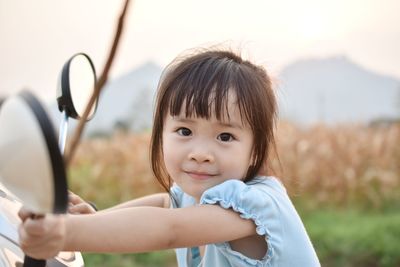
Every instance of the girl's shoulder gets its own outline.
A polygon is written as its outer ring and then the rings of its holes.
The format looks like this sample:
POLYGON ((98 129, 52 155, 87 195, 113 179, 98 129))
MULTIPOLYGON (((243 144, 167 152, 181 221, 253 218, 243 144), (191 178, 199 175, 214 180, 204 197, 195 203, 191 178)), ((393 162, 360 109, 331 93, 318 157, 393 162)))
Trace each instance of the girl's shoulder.
MULTIPOLYGON (((280 213, 288 207, 291 208, 291 203, 286 193, 286 190, 282 184, 277 178, 270 176, 271 177, 260 176, 246 183, 237 179, 228 180, 222 183, 208 189, 203 193, 200 199, 200 205, 209 204, 215 204, 227 209, 231 209, 239 213, 242 218, 251 219, 256 223, 257 231, 260 235, 265 235, 271 227, 279 233, 282 217, 280 213), (266 227, 267 220, 269 227, 266 227)), ((185 193, 176 183, 171 189, 171 202, 173 208, 179 208, 196 205, 195 199, 185 193)))
MULTIPOLYGON (((251 205, 259 203, 268 204, 268 202, 277 202, 273 200, 279 199, 281 201, 288 198, 287 193, 285 188, 278 178, 271 176, 259 176, 248 182, 244 182, 239 180, 228 180, 205 191, 202 196, 200 202, 202 203, 215 204, 211 202, 231 203, 251 205)), ((266 207, 262 206, 256 205, 259 207, 266 207)))
MULTIPOLYGON (((268 196, 274 198, 281 196, 278 198, 287 197, 287 193, 285 187, 278 178, 271 176, 259 176, 246 183, 237 179, 228 180, 209 189, 204 192, 201 198, 200 204, 214 204, 217 202, 229 203, 234 202, 239 202, 245 200, 258 202, 259 198, 264 199, 268 196)), ((170 189, 171 202, 171 206, 175 208, 180 207, 184 207, 194 205, 196 204, 194 198, 188 195, 175 183, 170 189)))
POLYGON ((247 186, 259 189, 268 191, 272 194, 287 194, 285 186, 283 184, 279 178, 272 176, 258 176, 246 183, 247 186))

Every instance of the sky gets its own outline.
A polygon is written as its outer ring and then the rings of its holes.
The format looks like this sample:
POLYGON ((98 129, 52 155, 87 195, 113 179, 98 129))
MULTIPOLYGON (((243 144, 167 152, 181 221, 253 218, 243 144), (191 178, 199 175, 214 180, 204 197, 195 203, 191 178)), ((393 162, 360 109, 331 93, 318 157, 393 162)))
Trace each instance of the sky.
MULTIPOLYGON (((188 49, 216 45, 220 45, 242 51, 245 57, 266 67, 272 75, 278 75, 280 70, 294 61, 307 58, 321 58, 339 55, 344 55, 367 69, 400 79, 400 0, 338 0, 334 1, 318 0, 276 0, 137 0, 131 2, 119 48, 110 75, 110 79, 120 76, 149 61, 153 61, 163 67, 179 54, 188 49)), ((0 0, 0 95, 9 95, 24 89, 32 90, 45 101, 55 98, 58 75, 64 63, 75 53, 84 52, 90 55, 99 74, 103 68, 114 36, 118 17, 125 1, 119 0, 0 0)))

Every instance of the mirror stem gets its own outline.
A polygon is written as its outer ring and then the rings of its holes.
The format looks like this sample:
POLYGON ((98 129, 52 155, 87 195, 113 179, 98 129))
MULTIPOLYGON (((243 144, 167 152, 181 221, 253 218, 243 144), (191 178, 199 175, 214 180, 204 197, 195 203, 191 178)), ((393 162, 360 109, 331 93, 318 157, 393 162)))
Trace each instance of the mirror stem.
POLYGON ((65 145, 66 141, 68 126, 68 116, 65 110, 63 110, 61 116, 62 116, 59 131, 59 145, 60 151, 63 156, 64 153, 65 145))

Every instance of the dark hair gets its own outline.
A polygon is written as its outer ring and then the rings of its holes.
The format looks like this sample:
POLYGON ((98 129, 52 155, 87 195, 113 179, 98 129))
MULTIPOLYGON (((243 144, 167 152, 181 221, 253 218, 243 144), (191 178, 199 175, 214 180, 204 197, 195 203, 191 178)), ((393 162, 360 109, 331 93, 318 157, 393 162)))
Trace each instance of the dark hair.
POLYGON ((195 116, 208 119, 214 114, 219 121, 226 113, 228 105, 228 92, 233 91, 236 95, 237 103, 242 120, 248 123, 253 133, 252 161, 245 176, 243 181, 249 181, 255 177, 264 163, 268 158, 271 146, 275 148, 274 131, 277 114, 277 107, 275 95, 272 89, 271 82, 264 68, 243 59, 238 55, 230 51, 218 50, 206 50, 181 59, 176 59, 166 68, 159 83, 154 115, 154 122, 151 140, 150 156, 153 173, 162 186, 168 191, 172 184, 171 179, 164 166, 162 136, 165 118, 168 111, 172 116, 179 115, 183 107, 187 116, 195 116))

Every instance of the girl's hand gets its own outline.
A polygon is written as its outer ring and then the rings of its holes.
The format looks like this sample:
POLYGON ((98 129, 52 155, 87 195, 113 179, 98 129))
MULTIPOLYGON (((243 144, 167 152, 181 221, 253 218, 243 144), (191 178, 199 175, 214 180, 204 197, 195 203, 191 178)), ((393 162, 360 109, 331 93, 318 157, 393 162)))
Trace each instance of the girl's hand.
POLYGON ((69 203, 68 212, 72 214, 91 214, 96 213, 96 209, 91 205, 87 202, 82 199, 82 198, 70 191, 69 192, 69 203))
POLYGON ((66 238, 66 232, 65 219, 63 215, 53 215, 51 214, 33 219, 33 214, 22 207, 18 214, 22 221, 22 222, 18 229, 20 246, 26 255, 36 259, 46 259, 54 257, 63 249, 66 238))

